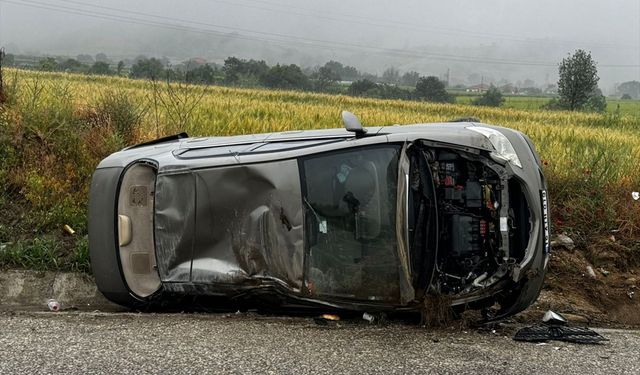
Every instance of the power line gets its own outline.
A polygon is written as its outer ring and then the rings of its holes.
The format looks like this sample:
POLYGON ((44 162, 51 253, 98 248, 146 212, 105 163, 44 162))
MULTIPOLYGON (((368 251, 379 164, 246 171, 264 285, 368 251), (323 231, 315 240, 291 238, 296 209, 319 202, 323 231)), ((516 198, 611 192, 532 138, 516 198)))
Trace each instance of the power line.
POLYGON ((292 5, 286 5, 260 0, 242 0, 248 2, 267 4, 283 8, 285 9, 277 9, 253 6, 236 2, 232 2, 224 0, 209 0, 214 2, 227 4, 229 5, 278 13, 285 13, 329 20, 345 23, 399 29, 403 29, 421 31, 426 31, 443 35, 458 36, 463 36, 469 38, 485 39, 489 37, 496 39, 507 40, 528 43, 533 43, 575 45, 590 45, 594 47, 607 48, 613 48, 638 49, 638 45, 627 44, 597 43, 580 41, 545 38, 534 38, 526 36, 510 34, 492 33, 474 30, 472 31, 459 29, 439 27, 413 23, 402 21, 391 21, 387 19, 367 17, 351 14, 339 14, 325 11, 324 13, 331 14, 336 14, 338 18, 319 14, 314 10, 292 5), (291 11, 290 8, 311 12, 311 14, 291 11), (353 19, 361 19, 369 22, 362 22, 356 21, 353 19))
MULTIPOLYGON (((126 23, 152 26, 182 31, 210 34, 222 37, 253 41, 270 42, 288 45, 293 42, 308 46, 336 49, 346 49, 353 52, 353 48, 366 49, 386 54, 393 54, 411 57, 424 57, 439 60, 446 60, 464 62, 472 62, 511 65, 550 66, 556 66, 552 63, 502 60, 498 59, 477 58, 470 56, 460 56, 443 54, 419 53, 403 50, 391 49, 350 43, 329 41, 296 37, 285 35, 217 25, 201 23, 210 26, 231 30, 248 32, 261 35, 277 36, 294 39, 290 41, 278 39, 261 38, 230 34, 215 30, 172 24, 126 16, 110 14, 73 8, 29 0, 1 0, 8 3, 42 9, 50 10, 63 13, 67 13, 126 23)), ((177 20, 178 19, 148 14, 140 12, 135 13, 142 14, 152 17, 177 20)), ((118 9, 117 11, 124 13, 132 13, 126 10, 118 9)), ((192 22, 183 19, 182 22, 192 22)))
MULTIPOLYGON (((169 17, 109 7, 79 3, 86 7, 92 7, 114 11, 127 14, 136 14, 154 18, 203 25, 230 30, 247 32, 259 35, 275 36, 294 40, 287 40, 232 34, 214 30, 190 26, 186 26, 151 20, 87 10, 29 0, 1 0, 12 4, 96 18, 125 23, 151 26, 175 30, 207 34, 221 37, 253 41, 268 42, 289 47, 292 43, 304 45, 308 47, 317 47, 329 49, 345 49, 352 52, 354 48, 387 55, 392 54, 401 56, 461 62, 469 62, 504 65, 535 66, 544 66, 549 67, 558 65, 554 63, 483 58, 469 56, 463 56, 410 51, 397 49, 391 49, 351 43, 339 42, 305 38, 279 34, 212 24, 169 17)), ((610 65, 607 67, 628 67, 636 65, 610 65)), ((68 2, 74 2, 71 0, 60 0, 68 2)))

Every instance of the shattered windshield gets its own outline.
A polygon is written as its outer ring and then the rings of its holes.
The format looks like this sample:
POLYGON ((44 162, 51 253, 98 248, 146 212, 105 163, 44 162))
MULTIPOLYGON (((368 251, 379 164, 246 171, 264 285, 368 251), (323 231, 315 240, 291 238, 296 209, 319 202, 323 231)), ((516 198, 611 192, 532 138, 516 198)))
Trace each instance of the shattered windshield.
POLYGON ((353 149, 312 156, 303 160, 304 202, 306 207, 305 224, 306 241, 308 245, 306 282, 311 295, 328 295, 367 300, 397 301, 399 297, 399 275, 397 255, 397 241, 395 229, 398 165, 400 145, 385 145, 353 149))

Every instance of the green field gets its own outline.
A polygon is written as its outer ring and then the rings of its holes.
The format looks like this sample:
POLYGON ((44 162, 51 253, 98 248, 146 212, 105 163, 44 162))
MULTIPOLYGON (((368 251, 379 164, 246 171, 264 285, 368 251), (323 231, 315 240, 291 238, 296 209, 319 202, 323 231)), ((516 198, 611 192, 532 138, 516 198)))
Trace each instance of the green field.
POLYGON ((122 78, 9 70, 8 74, 9 101, 0 108, 0 210, 4 213, 0 219, 0 243, 13 243, 7 250, 0 251, 0 264, 26 266, 45 256, 56 267, 67 268, 86 259, 86 202, 91 174, 99 161, 109 154, 127 145, 182 131, 194 136, 214 136, 319 128, 341 127, 340 112, 345 109, 356 113, 365 125, 384 125, 444 121, 455 118, 473 116, 485 122, 513 128, 529 134, 544 160, 544 172, 548 179, 553 207, 553 230, 570 232, 583 246, 594 236, 606 236, 615 230, 620 241, 628 240, 634 250, 640 245, 640 201, 631 200, 631 192, 640 190, 640 117, 634 114, 635 107, 621 103, 621 115, 536 110, 542 100, 518 97, 507 98, 507 105, 518 108, 489 108, 459 104, 437 104, 423 102, 358 98, 348 96, 207 86, 166 85, 122 78), (76 237, 64 236, 62 228, 66 223, 77 231, 76 237), (45 241, 48 235, 57 241, 45 241))
MULTIPOLYGON (((525 110, 538 110, 542 108, 542 106, 550 101, 552 97, 520 96, 506 95, 505 98, 504 108, 509 108, 525 110)), ((614 113, 619 109, 621 115, 640 116, 640 100, 624 100, 607 98, 607 113, 614 113)), ((479 95, 456 95, 456 103, 463 104, 471 104, 473 100, 477 98, 479 95)))

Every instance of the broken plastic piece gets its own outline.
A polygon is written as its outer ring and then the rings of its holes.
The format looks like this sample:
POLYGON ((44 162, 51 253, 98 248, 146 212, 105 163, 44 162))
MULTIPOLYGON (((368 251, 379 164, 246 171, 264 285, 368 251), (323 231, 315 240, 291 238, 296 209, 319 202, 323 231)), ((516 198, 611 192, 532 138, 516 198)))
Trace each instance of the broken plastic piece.
POLYGON ((545 324, 552 325, 565 325, 567 324, 567 320, 561 315, 550 310, 548 310, 544 315, 542 319, 542 320, 545 324))
POLYGON ((586 344, 598 344, 604 341, 608 341, 608 339, 594 331, 586 327, 577 327, 557 326, 539 325, 535 326, 525 327, 517 331, 513 339, 517 341, 536 342, 542 342, 550 340, 564 341, 568 342, 586 344))
POLYGON ((364 312, 362 318, 370 323, 373 323, 375 319, 376 318, 372 315, 366 312, 364 312))
POLYGON ((60 311, 61 307, 61 305, 57 300, 53 299, 49 299, 47 302, 47 305, 50 311, 56 312, 60 311))
POLYGON ((332 314, 322 314, 321 316, 315 317, 313 319, 316 324, 321 325, 328 325, 329 322, 336 322, 340 320, 340 317, 336 315, 332 314))
POLYGON ((640 199, 640 192, 632 192, 632 197, 635 201, 636 200, 640 199))
POLYGON ((337 315, 331 314, 322 314, 321 317, 322 318, 326 320, 335 321, 339 321, 340 319, 341 318, 337 315))

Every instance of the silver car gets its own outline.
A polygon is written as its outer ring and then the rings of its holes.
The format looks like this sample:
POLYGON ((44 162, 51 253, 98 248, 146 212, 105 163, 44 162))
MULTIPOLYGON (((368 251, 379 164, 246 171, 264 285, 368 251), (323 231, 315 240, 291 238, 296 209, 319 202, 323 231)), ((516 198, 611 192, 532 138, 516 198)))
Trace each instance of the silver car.
POLYGON ((104 159, 94 173, 90 192, 89 229, 91 264, 99 290, 111 301, 133 308, 193 303, 226 309, 253 306, 260 308, 378 311, 419 311, 427 296, 444 296, 453 306, 478 309, 494 306, 496 319, 522 311, 537 298, 543 282, 549 251, 549 220, 547 190, 539 159, 530 140, 519 131, 473 122, 459 122, 363 128, 353 114, 343 112, 345 128, 219 137, 189 138, 183 134, 127 148, 104 159))

